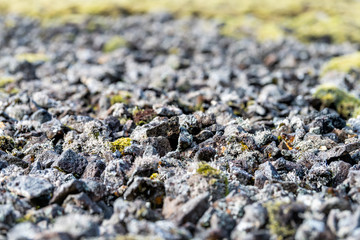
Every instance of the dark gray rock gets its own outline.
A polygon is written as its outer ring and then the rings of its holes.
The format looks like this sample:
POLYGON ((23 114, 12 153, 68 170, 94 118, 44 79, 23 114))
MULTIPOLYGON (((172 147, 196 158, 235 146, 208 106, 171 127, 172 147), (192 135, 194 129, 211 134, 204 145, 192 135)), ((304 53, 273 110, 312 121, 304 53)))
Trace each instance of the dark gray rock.
POLYGON ((143 141, 142 140, 142 145, 146 146, 150 146, 154 148, 155 152, 156 153, 161 157, 165 156, 166 154, 172 150, 169 140, 165 137, 162 136, 158 137, 150 137, 143 141))
POLYGON ((59 156, 60 155, 55 152, 50 150, 46 151, 43 151, 45 152, 39 154, 36 156, 35 161, 39 162, 40 164, 46 168, 50 168, 51 166, 59 156))
POLYGON ((67 207, 70 205, 73 205, 77 207, 87 211, 91 214, 102 214, 103 212, 101 208, 94 202, 93 202, 87 194, 83 192, 80 192, 82 193, 68 195, 64 201, 63 204, 65 211, 67 211, 67 207))
POLYGON ((21 159, 17 157, 13 156, 9 154, 2 154, 1 156, 0 154, 0 159, 2 162, 6 162, 9 165, 14 165, 18 166, 22 168, 27 168, 29 165, 29 163, 24 161, 21 159))
POLYGON ((151 202, 154 206, 162 206, 163 202, 163 199, 165 195, 165 190, 164 183, 156 180, 152 180, 149 178, 139 177, 135 177, 134 180, 127 189, 124 194, 124 199, 130 201, 136 199, 142 199, 142 200, 151 202))
POLYGON ((234 239, 241 239, 245 237, 248 232, 253 232, 262 228, 265 224, 268 216, 267 211, 262 205, 258 203, 254 203, 245 207, 245 214, 241 220, 237 225, 234 230, 231 234, 231 238, 234 239))
POLYGON ((51 197, 52 193, 54 189, 53 185, 46 180, 37 177, 23 176, 19 176, 12 180, 7 184, 7 188, 16 195, 23 196, 31 201, 34 205, 44 205, 48 203, 51 197))
POLYGON ((212 161, 216 154, 216 150, 214 148, 210 147, 203 147, 205 148, 200 148, 197 152, 195 156, 195 158, 199 161, 212 161))
POLYGON ((1 169, 5 168, 10 164, 8 162, 4 160, 0 160, 0 170, 3 170, 1 169))
POLYGON ((88 161, 82 156, 69 149, 69 150, 64 151, 55 161, 52 165, 53 168, 58 168, 58 169, 67 173, 71 173, 75 175, 73 176, 79 177, 82 175, 88 163, 88 161))
POLYGON ((50 114, 46 111, 47 110, 41 109, 37 111, 32 114, 31 119, 32 120, 36 121, 42 124, 43 123, 50 121, 52 118, 51 114, 50 114))
POLYGON ((106 166, 104 162, 100 159, 93 159, 92 162, 90 158, 89 162, 90 161, 87 165, 82 175, 83 180, 84 179, 89 178, 100 178, 103 171, 105 170, 106 166))
POLYGON ((336 161, 330 163, 329 167, 333 175, 332 185, 335 187, 340 184, 347 178, 349 170, 351 166, 350 164, 343 161, 336 161))
POLYGON ((188 222, 195 224, 197 223, 197 222, 206 210, 208 209, 209 205, 209 200, 210 194, 208 193, 204 193, 192 199, 191 199, 187 202, 176 212, 174 217, 173 218, 176 224, 180 226, 188 222))
POLYGON ((86 191, 89 196, 92 200, 96 202, 99 201, 109 194, 107 188, 105 184, 96 180, 86 179, 82 180, 85 182, 86 186, 86 191))
POLYGON ((76 194, 86 190, 87 189, 87 185, 83 181, 79 180, 74 180, 70 181, 61 185, 60 187, 56 189, 50 202, 51 203, 56 203, 61 205, 62 203, 68 195, 72 194, 76 194))
POLYGON ((262 188, 263 187, 266 180, 281 180, 281 178, 280 176, 273 165, 269 162, 262 163, 264 164, 259 165, 259 169, 255 171, 255 186, 257 186, 260 188, 262 188))

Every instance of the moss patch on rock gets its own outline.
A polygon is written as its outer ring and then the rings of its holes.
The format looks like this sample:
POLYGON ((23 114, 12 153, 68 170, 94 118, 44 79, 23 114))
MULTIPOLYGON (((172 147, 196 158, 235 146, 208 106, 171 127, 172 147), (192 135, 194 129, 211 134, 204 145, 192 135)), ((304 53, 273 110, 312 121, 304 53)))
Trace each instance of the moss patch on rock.
POLYGON ((360 99, 354 96, 349 93, 338 88, 334 86, 328 85, 321 85, 317 90, 314 95, 314 97, 320 100, 323 108, 327 107, 329 108, 333 108, 343 117, 347 119, 351 117, 357 117, 360 113, 360 99))
POLYGON ((214 189, 224 189, 224 193, 225 197, 229 192, 228 185, 228 179, 226 175, 219 170, 214 168, 208 164, 206 163, 201 162, 200 164, 199 162, 196 172, 201 175, 209 179, 209 184, 213 186, 214 189))
POLYGON ((199 163, 197 170, 196 170, 198 174, 202 175, 206 177, 217 177, 217 179, 220 175, 220 170, 214 168, 209 165, 210 164, 204 163, 199 163))
POLYGON ((123 103, 128 104, 130 100, 131 96, 131 94, 130 93, 126 91, 123 91, 119 93, 119 94, 111 96, 110 98, 110 102, 112 106, 113 105, 117 103, 123 103))
POLYGON ((323 65, 321 72, 321 76, 331 71, 335 71, 348 73, 350 70, 355 69, 359 69, 360 67, 360 52, 355 52, 357 53, 354 53, 333 58, 323 65))
POLYGON ((111 149, 114 153, 117 150, 123 154, 125 147, 130 146, 131 144, 131 140, 132 142, 131 138, 120 138, 115 141, 110 143, 111 147, 111 149))
POLYGON ((42 53, 25 53, 23 54, 19 54, 15 56, 16 60, 21 61, 26 61, 31 63, 38 62, 45 62, 49 60, 49 57, 46 55, 42 53))
POLYGON ((119 36, 114 36, 104 44, 103 48, 103 52, 108 53, 115 51, 115 50, 120 48, 128 46, 127 45, 127 41, 123 38, 119 36))
POLYGON ((16 80, 12 77, 0 77, 0 88, 3 88, 7 85, 14 82, 16 80))
POLYGON ((7 136, 0 136, 0 150, 7 152, 11 152, 15 147, 16 149, 16 145, 14 141, 11 137, 7 136))
POLYGON ((279 219, 280 213, 282 210, 282 206, 287 204, 286 202, 278 201, 274 202, 269 202, 265 204, 268 214, 269 224, 268 222, 268 227, 271 233, 277 236, 277 239, 280 240, 287 239, 292 236, 296 233, 296 229, 286 223, 281 222, 281 219, 279 219))

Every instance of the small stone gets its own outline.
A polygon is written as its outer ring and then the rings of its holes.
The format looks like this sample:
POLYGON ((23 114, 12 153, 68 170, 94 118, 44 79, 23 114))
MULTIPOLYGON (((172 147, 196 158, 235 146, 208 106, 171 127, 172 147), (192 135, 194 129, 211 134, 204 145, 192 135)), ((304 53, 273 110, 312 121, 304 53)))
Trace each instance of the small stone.
POLYGON ((325 152, 320 152, 322 153, 318 155, 323 158, 322 159, 326 160, 329 165, 332 161, 341 160, 349 163, 353 165, 357 163, 351 158, 348 149, 352 147, 347 147, 347 145, 339 145, 325 152))
POLYGON ((43 205, 48 203, 51 197, 54 188, 52 184, 45 180, 44 179, 27 176, 19 176, 14 179, 7 184, 7 188, 12 192, 18 195, 23 196, 31 201, 33 204, 38 205, 43 205))
POLYGON ((42 232, 35 235, 34 240, 72 240, 72 238, 68 233, 60 232, 59 233, 55 232, 42 232))
POLYGON ((177 149, 180 150, 184 150, 192 145, 193 141, 193 137, 192 136, 189 132, 184 129, 182 129, 179 136, 177 149))
POLYGON ((196 154, 195 158, 199 161, 210 161, 214 158, 216 154, 216 150, 211 147, 206 147, 199 149, 196 154))
POLYGON ((106 166, 104 162, 100 159, 94 159, 94 160, 89 162, 84 171, 82 175, 83 180, 84 179, 89 178, 100 178, 103 171, 105 170, 106 166))
POLYGON ((343 161, 334 161, 336 162, 331 162, 329 166, 331 171, 333 175, 333 179, 332 183, 334 187, 335 187, 341 183, 347 178, 349 170, 351 166, 350 164, 343 161))
POLYGON ((127 200, 131 201, 138 198, 147 201, 151 202, 154 206, 161 206, 163 203, 163 199, 165 195, 165 190, 164 183, 154 180, 156 181, 149 179, 151 178, 139 177, 135 177, 134 181, 131 184, 127 189, 124 194, 124 199, 127 200))
POLYGON ((0 159, 2 162, 6 162, 9 165, 16 165, 22 168, 27 168, 29 165, 30 164, 17 157, 13 156, 9 154, 2 154, 1 156, 0 154, 0 159))
POLYGON ((187 202, 175 213, 174 220, 178 226, 182 225, 188 222, 195 224, 197 223, 197 222, 203 214, 208 208, 209 206, 209 202, 208 202, 210 195, 208 192, 206 192, 192 199, 187 202))
POLYGON ((71 173, 75 175, 73 176, 79 177, 82 175, 88 163, 86 159, 73 151, 71 149, 64 151, 55 161, 52 165, 53 168, 58 168, 58 169, 67 173, 71 173))
POLYGON ((32 120, 36 121, 42 124, 43 123, 50 121, 52 118, 51 114, 49 114, 46 110, 42 109, 39 110, 32 114, 31 119, 32 120))
POLYGON ((15 210, 13 206, 9 204, 4 204, 0 205, 0 223, 5 224, 11 226, 15 223, 16 217, 15 210))
POLYGON ((50 203, 56 203, 61 205, 62 203, 68 195, 72 194, 76 194, 81 192, 87 189, 87 187, 85 183, 83 181, 79 180, 73 180, 71 181, 63 184, 58 188, 57 188, 53 195, 52 199, 51 199, 50 203))
POLYGON ((18 120, 23 120, 23 117, 24 119, 26 115, 27 117, 31 114, 31 110, 29 106, 24 104, 19 104, 21 105, 15 105, 7 107, 5 111, 11 118, 18 120))
POLYGON ((165 137, 162 136, 158 137, 150 137, 143 141, 141 145, 150 146, 154 148, 156 153, 158 153, 160 157, 162 157, 172 150, 171 147, 169 140, 165 137))
POLYGON ((34 239, 36 235, 40 232, 40 228, 34 224, 30 222, 24 222, 18 224, 9 231, 7 235, 7 239, 11 240, 28 239, 34 239))
POLYGON ((9 165, 7 161, 3 160, 0 160, 0 171, 5 168, 9 165))
POLYGON ((235 228, 231 235, 232 240, 233 239, 242 239, 246 234, 246 232, 252 232, 261 228, 266 222, 267 217, 268 217, 266 209, 260 204, 258 203, 253 203, 255 204, 248 205, 244 208, 245 212, 244 216, 235 228))
POLYGON ((211 138, 215 135, 210 131, 208 130, 204 130, 202 131, 194 137, 194 140, 198 143, 200 143, 206 141, 206 140, 211 138))
POLYGON ((74 205, 82 209, 86 210, 90 212, 90 214, 100 214, 102 213, 102 209, 95 203, 92 201, 86 193, 82 192, 82 193, 68 195, 64 201, 63 204, 64 207, 66 212, 66 208, 70 203, 70 205, 74 205))
POLYGON ((104 198, 104 197, 108 195, 108 191, 107 190, 106 185, 101 182, 89 179, 84 179, 83 181, 85 182, 86 186, 86 191, 89 196, 93 201, 97 202, 104 198))
POLYGON ((335 239, 335 235, 334 237, 331 232, 327 229, 325 223, 321 221, 313 219, 306 219, 300 226, 297 230, 295 236, 295 240, 300 240, 307 239, 311 240, 324 239, 335 239))
POLYGON ((50 150, 46 151, 44 151, 44 152, 37 155, 35 159, 35 161, 39 162, 40 164, 46 168, 50 168, 51 166, 59 156, 60 155, 55 152, 50 150))
POLYGON ((60 233, 62 232, 70 234, 72 238, 77 239, 83 238, 86 237, 95 237, 99 235, 99 227, 97 221, 98 221, 96 217, 93 217, 89 215, 72 214, 68 214, 68 215, 58 217, 56 219, 52 229, 54 231, 60 233))
POLYGON ((274 166, 269 162, 262 163, 264 164, 259 165, 259 169, 255 171, 255 186, 257 186, 260 188, 262 188, 263 187, 266 180, 281 180, 280 176, 277 172, 274 166))

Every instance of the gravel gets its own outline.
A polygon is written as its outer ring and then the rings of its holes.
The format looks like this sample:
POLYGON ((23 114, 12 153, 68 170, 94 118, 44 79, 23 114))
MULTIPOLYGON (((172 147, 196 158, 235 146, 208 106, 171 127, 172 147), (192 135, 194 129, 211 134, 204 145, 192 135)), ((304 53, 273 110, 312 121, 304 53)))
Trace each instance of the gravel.
POLYGON ((360 97, 360 88, 356 83, 360 74, 355 68, 350 74, 321 76, 321 68, 330 58, 358 51, 357 44, 302 43, 292 38, 260 43, 250 38, 238 39, 222 36, 218 22, 194 17, 176 19, 167 12, 117 17, 90 17, 78 23, 41 25, 37 20, 11 15, 1 15, 0 86, 0 239, 304 239, 357 239, 360 235, 360 164, 360 118, 346 116, 334 105, 327 106, 314 96, 315 89, 325 81, 335 82, 345 91, 360 97), (104 46, 115 39, 126 43, 111 51, 104 46), (25 59, 26 54, 43 54, 46 58, 25 59))

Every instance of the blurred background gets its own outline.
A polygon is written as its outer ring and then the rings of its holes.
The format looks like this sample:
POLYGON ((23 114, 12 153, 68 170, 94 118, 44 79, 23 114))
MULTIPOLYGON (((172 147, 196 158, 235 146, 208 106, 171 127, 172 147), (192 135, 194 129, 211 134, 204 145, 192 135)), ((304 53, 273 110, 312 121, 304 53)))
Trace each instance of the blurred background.
POLYGON ((345 41, 360 42, 360 19, 359 15, 360 9, 360 0, 321 0, 317 1, 309 0, 301 0, 297 1, 289 0, 175 0, 68 0, 59 1, 43 0, 0 0, 0 11, 4 13, 14 13, 34 17, 42 20, 44 24, 56 22, 78 22, 92 15, 118 16, 122 14, 133 14, 157 11, 167 11, 179 16, 198 15, 207 18, 215 18, 224 24, 222 30, 224 34, 236 37, 255 36, 259 41, 279 39, 287 35, 291 35, 303 41, 320 41, 341 43, 345 41))

